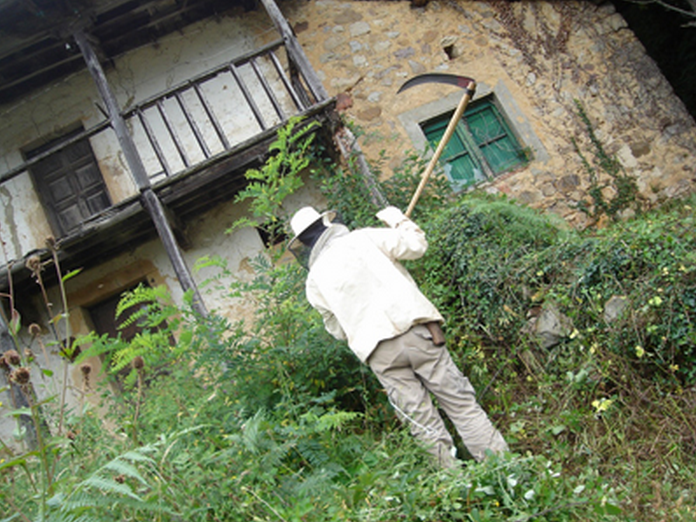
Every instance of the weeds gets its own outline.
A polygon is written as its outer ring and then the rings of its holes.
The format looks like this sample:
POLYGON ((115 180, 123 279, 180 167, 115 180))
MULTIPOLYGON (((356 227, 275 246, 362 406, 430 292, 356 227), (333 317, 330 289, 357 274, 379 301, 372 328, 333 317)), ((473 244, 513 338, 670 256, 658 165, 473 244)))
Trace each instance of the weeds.
POLYGON ((596 224, 605 216, 616 222, 629 210, 640 212, 642 208, 636 179, 625 171, 618 160, 608 154, 595 132, 594 128, 580 101, 575 100, 577 114, 583 124, 592 148, 593 160, 588 160, 581 150, 577 140, 572 139, 572 143, 589 178, 589 186, 587 190, 590 200, 580 200, 577 206, 584 213, 592 219, 592 224, 596 224))
MULTIPOLYGON (((462 361, 481 399, 515 452, 447 471, 433 469, 423 452, 396 419, 373 376, 344 345, 331 339, 303 296, 303 270, 295 263, 274 263, 269 255, 253 260, 254 278, 229 285, 229 292, 256 305, 254 323, 231 324, 214 313, 204 319, 192 311, 190 296, 178 307, 163 288, 140 288, 124 297, 118 311, 141 305, 134 317, 143 330, 132 342, 93 334, 66 344, 59 324, 69 319, 64 310, 49 313, 57 338, 49 340, 34 326, 29 334, 14 311, 4 321, 18 349, 2 355, 3 373, 27 367, 56 382, 54 399, 30 405, 19 409, 1 405, 6 415, 30 417, 39 437, 34 448, 4 441, 0 453, 0 521, 87 520, 315 521, 390 522, 401 520, 464 521, 672 520, 693 522, 696 485, 695 346, 693 202, 591 234, 572 232, 534 212, 504 199, 471 194, 454 203, 434 198, 423 208, 419 218, 432 244, 428 256, 410 268, 447 317, 447 335, 452 356, 462 361), (79 345, 83 353, 70 364, 83 365, 92 354, 105 358, 108 381, 121 383, 119 393, 104 392, 105 415, 96 415, 84 402, 79 412, 63 407, 63 376, 41 373, 41 348, 53 344, 67 356, 79 345), (525 325, 550 302, 572 323, 569 329, 545 348, 525 325), (609 318, 606 305, 614 297, 622 297, 623 307, 609 318), (19 347, 28 339, 40 350, 27 358, 19 347)), ((373 210, 366 203, 347 216, 351 223, 368 223, 373 210)), ((221 259, 206 259, 200 265, 220 268, 219 282, 232 280, 221 259)), ((346 190, 356 184, 349 175, 326 185, 346 190)), ((14 386, 28 384, 16 374, 14 386)), ((413 173, 405 169, 403 187, 413 173)))

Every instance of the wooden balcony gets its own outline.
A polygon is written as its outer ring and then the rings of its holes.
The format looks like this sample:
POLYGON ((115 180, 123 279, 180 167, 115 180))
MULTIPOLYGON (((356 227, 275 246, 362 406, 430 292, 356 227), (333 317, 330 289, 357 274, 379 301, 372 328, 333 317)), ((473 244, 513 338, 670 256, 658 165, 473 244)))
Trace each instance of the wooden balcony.
MULTIPOLYGON (((330 140, 335 127, 334 101, 327 96, 293 48, 298 43, 287 35, 245 55, 236 57, 119 112, 146 172, 146 182, 132 171, 135 189, 133 195, 89 215, 59 238, 61 262, 65 270, 90 267, 156 236, 156 229, 141 196, 144 184, 156 195, 166 211, 180 245, 185 248, 185 223, 188 218, 212 208, 215 204, 232 199, 246 184, 244 174, 249 168, 260 166, 266 159, 277 132, 291 117, 298 116, 305 122, 316 121, 320 123, 318 132, 330 140)), ((51 157, 82 140, 89 140, 98 163, 100 146, 119 147, 113 115, 104 110, 106 119, 93 127, 71 135, 68 139, 45 148, 20 165, 0 175, 0 186, 15 177, 26 173, 51 157)), ((29 274, 19 261, 12 265, 13 281, 17 287, 27 281, 29 274)), ((0 272, 0 288, 8 288, 7 269, 0 272)))

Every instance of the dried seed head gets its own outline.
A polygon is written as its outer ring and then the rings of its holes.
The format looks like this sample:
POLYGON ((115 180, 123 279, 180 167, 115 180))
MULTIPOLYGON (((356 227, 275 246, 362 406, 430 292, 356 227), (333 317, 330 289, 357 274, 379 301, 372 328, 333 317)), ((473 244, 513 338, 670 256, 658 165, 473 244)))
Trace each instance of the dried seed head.
POLYGON ((45 240, 45 243, 47 247, 48 248, 53 251, 54 251, 58 250, 58 246, 55 237, 51 236, 47 236, 45 240))
POLYGON ((91 365, 89 363, 85 363, 80 366, 80 370, 84 376, 86 376, 90 374, 92 369, 91 365))
POLYGON ((77 438, 77 434, 73 431, 71 430, 66 433, 66 437, 70 440, 73 441, 77 438))
POLYGON ((37 255, 31 255, 26 261, 25 265, 32 273, 36 275, 41 271, 42 267, 40 257, 37 255))
POLYGON ((19 353, 15 350, 9 350, 4 353, 4 358, 7 364, 13 366, 17 366, 21 364, 21 359, 19 353))
POLYGON ((41 333, 41 326, 36 323, 33 323, 29 325, 28 330, 31 336, 34 337, 39 336, 41 333))
POLYGON ((122 484, 125 482, 125 476, 122 474, 115 476, 114 479, 117 483, 122 484))
POLYGON ((18 384, 23 385, 28 383, 30 379, 30 369, 27 367, 20 367, 13 370, 10 375, 10 380, 18 384))
POLYGON ((144 360, 141 356, 137 356, 133 359, 132 364, 133 368, 137 370, 141 370, 144 366, 144 360))

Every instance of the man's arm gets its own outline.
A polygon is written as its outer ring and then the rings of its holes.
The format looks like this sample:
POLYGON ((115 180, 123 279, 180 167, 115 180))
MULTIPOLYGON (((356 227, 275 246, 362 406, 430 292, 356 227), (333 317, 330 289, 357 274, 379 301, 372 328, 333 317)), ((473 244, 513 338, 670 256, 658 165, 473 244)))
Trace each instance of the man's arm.
POLYGON ((310 303, 320 314, 323 320, 326 330, 335 338, 339 340, 347 340, 347 336, 337 319, 333 313, 324 302, 323 296, 312 282, 308 282, 307 287, 307 298, 310 303))
POLYGON ((343 341, 347 341, 347 336, 345 332, 341 326, 333 313, 327 309, 318 309, 323 319, 324 324, 327 331, 335 338, 343 341))
POLYGON ((403 214, 401 210, 392 206, 388 206, 377 213, 377 218, 392 229, 376 236, 379 242, 379 246, 389 255, 395 259, 417 259, 423 256, 428 246, 425 234, 416 224, 403 214))

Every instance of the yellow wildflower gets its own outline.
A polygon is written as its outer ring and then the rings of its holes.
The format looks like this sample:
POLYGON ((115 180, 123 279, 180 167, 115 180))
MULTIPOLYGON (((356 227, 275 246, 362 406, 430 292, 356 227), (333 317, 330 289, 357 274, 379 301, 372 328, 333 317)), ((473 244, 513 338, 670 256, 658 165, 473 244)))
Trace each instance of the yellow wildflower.
POLYGON ((612 404, 613 400, 605 398, 601 398, 593 401, 592 404, 598 414, 602 412, 607 411, 612 404))

